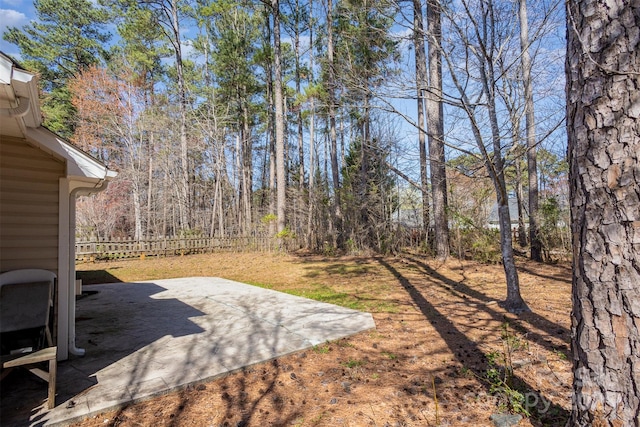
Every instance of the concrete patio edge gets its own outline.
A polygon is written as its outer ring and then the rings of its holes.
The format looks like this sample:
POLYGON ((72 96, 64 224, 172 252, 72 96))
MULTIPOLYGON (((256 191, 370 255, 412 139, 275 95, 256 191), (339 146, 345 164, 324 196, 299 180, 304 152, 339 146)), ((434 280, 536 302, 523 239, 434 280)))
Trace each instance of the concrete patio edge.
POLYGON ((77 316, 77 345, 86 349, 86 356, 73 358, 59 364, 57 407, 50 411, 44 411, 41 397, 35 396, 32 408, 26 416, 29 420, 13 417, 6 419, 7 409, 3 401, 3 425, 56 426, 64 425, 190 387, 220 379, 256 365, 312 348, 316 345, 354 335, 376 328, 371 314, 220 278, 206 277, 186 278, 87 286, 90 295, 78 301, 77 316))

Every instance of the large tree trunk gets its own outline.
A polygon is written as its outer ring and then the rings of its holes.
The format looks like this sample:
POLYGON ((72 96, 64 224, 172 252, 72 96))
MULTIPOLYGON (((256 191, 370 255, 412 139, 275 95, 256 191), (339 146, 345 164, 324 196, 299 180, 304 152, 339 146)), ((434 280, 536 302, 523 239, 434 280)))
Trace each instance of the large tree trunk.
POLYGON ((525 104, 525 116, 527 148, 527 164, 529 187, 528 195, 529 209, 529 229, 530 251, 531 259, 535 261, 542 261, 542 245, 539 234, 538 203, 538 180, 536 150, 535 119, 531 72, 531 61, 529 51, 528 20, 527 13, 527 5, 526 0, 519 0, 520 39, 521 51, 521 60, 523 77, 525 104))
POLYGON ((328 80, 327 84, 328 100, 328 111, 330 150, 331 168, 334 192, 334 197, 332 209, 332 219, 334 235, 334 245, 338 247, 342 246, 342 213, 340 207, 340 188, 338 156, 336 122, 336 101, 335 96, 336 83, 334 57, 333 28, 333 13, 332 0, 327 0, 327 44, 328 80))
MULTIPOLYGON (((317 234, 314 229, 313 225, 313 221, 315 210, 315 165, 316 161, 315 156, 315 98, 313 95, 309 101, 309 184, 307 230, 307 247, 310 249, 316 249, 314 242, 317 234)), ((309 44, 313 47, 313 1, 309 0, 309 44)), ((313 49, 311 49, 309 63, 309 79, 308 84, 311 85, 314 83, 314 58, 313 49)))
MULTIPOLYGON (((293 220, 294 224, 293 230, 301 230, 302 228, 304 207, 305 203, 305 180, 304 137, 304 123, 301 102, 294 106, 297 110, 297 138, 298 160, 298 185, 297 206, 293 220)), ((301 12, 300 0, 296 0, 295 7, 295 16, 294 20, 295 24, 294 35, 295 57, 295 75, 296 97, 302 99, 301 64, 301 55, 302 55, 300 43, 301 31, 301 20, 300 16, 301 12)))
POLYGON ((178 196, 179 202, 179 206, 180 226, 183 231, 190 229, 191 216, 190 187, 188 157, 187 114, 187 102, 186 85, 184 76, 182 50, 181 49, 181 37, 178 13, 178 5, 176 0, 171 0, 170 6, 171 20, 173 35, 171 42, 174 48, 178 84, 179 100, 180 124, 179 128, 180 142, 180 167, 178 196))
MULTIPOLYGON (((274 114, 270 114, 270 122, 268 126, 269 138, 269 214, 270 214, 277 218, 277 188, 276 181, 277 183, 276 170, 276 149, 275 124, 274 126, 275 118, 275 111, 274 114)), ((269 232, 272 236, 276 234, 277 228, 277 221, 269 221, 269 232)))
POLYGON ((569 0, 567 4, 567 129, 569 146, 571 211, 573 236, 573 309, 572 313, 574 370, 572 426, 640 426, 640 141, 640 52, 639 39, 640 9, 637 1, 611 0, 605 3, 593 0, 569 0))
POLYGON ((416 70, 417 106, 418 134, 418 139, 420 158, 420 169, 422 201, 422 217, 425 242, 429 242, 430 213, 428 189, 428 177, 427 158, 426 141, 425 103, 425 94, 428 84, 428 78, 426 64, 425 41, 422 7, 422 0, 413 0, 414 12, 414 38, 416 70))
MULTIPOLYGON (((302 109, 301 105, 297 105, 297 118, 297 139, 299 163, 298 166, 298 175, 299 199, 302 200, 305 184, 304 151, 303 138, 304 134, 302 109)), ((300 99, 302 94, 301 87, 301 66, 300 62, 302 53, 301 54, 300 39, 301 32, 300 27, 300 0, 296 0, 294 40, 295 52, 295 80, 296 94, 300 99)))
POLYGON ((275 132, 276 164, 277 198, 276 202, 277 208, 277 232, 283 232, 286 226, 286 181, 285 168, 284 113, 282 63, 280 39, 280 19, 279 0, 271 0, 271 4, 273 16, 274 59, 274 82, 273 82, 275 110, 275 132))
MULTIPOLYGON (((277 211, 276 202, 277 196, 276 191, 276 166, 275 162, 276 156, 275 139, 276 141, 275 128, 275 114, 273 90, 273 85, 274 81, 273 74, 273 68, 271 63, 267 63, 266 68, 266 74, 265 97, 268 103, 267 126, 267 131, 268 149, 265 154, 265 159, 268 159, 268 214, 277 218, 277 211)), ((270 44, 271 36, 271 31, 269 19, 269 15, 266 13, 265 38, 270 44)), ((277 221, 269 221, 269 235, 274 236, 276 233, 277 221)))
POLYGON ((442 38, 441 27, 441 6, 439 0, 427 0, 427 15, 429 40, 428 47, 429 75, 429 89, 426 101, 427 109, 428 136, 433 205, 434 229, 436 256, 440 259, 445 259, 450 255, 447 209, 447 193, 444 142, 444 124, 442 94, 442 74, 441 43, 442 38))
MULTIPOLYGON (((148 180, 147 195, 146 218, 146 237, 148 241, 151 237, 152 219, 152 201, 154 177, 154 168, 153 159, 155 155, 154 144, 154 131, 149 132, 148 157, 148 180)), ((158 230, 154 226, 154 232, 157 236, 158 230)))
POLYGON ((246 235, 251 233, 253 226, 253 205, 252 201, 253 193, 253 148, 249 118, 249 106, 245 104, 243 107, 242 142, 242 174, 244 215, 244 223, 243 228, 246 235))

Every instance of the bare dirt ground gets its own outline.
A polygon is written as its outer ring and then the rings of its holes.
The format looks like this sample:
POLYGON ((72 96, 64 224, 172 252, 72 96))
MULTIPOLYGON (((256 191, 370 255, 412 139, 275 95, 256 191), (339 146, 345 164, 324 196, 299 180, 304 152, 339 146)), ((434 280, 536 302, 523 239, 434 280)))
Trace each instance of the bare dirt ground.
POLYGON ((571 368, 569 348, 571 271, 569 265, 546 265, 519 259, 520 289, 532 312, 516 316, 508 313, 497 303, 505 298, 506 288, 502 267, 452 259, 443 263, 414 254, 392 257, 325 257, 306 255, 227 253, 127 261, 90 263, 77 265, 86 284, 196 276, 218 276, 342 305, 373 313, 377 329, 254 366, 220 379, 132 405, 116 412, 104 413, 74 425, 83 426, 492 426, 491 414, 524 413, 519 426, 563 426, 570 410, 571 368))

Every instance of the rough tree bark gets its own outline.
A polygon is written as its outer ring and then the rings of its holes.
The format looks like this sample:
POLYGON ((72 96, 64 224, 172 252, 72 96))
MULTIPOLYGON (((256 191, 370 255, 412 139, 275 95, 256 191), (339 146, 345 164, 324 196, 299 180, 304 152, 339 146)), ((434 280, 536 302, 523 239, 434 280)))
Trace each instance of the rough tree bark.
MULTIPOLYGON (((300 97, 302 93, 301 84, 301 51, 300 40, 302 31, 300 19, 301 9, 300 0, 296 0, 295 5, 295 25, 294 29, 295 63, 295 81, 296 95, 300 97)), ((304 136, 302 107, 298 104, 296 117, 297 123, 298 167, 298 181, 299 199, 302 200, 305 186, 304 147, 303 140, 304 136)))
POLYGON ((191 211, 188 151, 187 120, 187 112, 188 106, 186 86, 184 73, 178 2, 175 0, 171 0, 169 4, 161 6, 167 8, 164 12, 171 16, 169 27, 172 33, 169 38, 174 50, 175 57, 178 88, 180 120, 179 130, 180 138, 180 171, 178 185, 179 187, 178 192, 180 224, 181 230, 185 231, 191 229, 191 211))
POLYGON ((279 0, 271 0, 271 4, 273 16, 274 61, 274 80, 273 84, 275 108, 276 164, 277 210, 277 230, 279 233, 285 230, 286 224, 286 186, 284 144, 284 108, 281 47, 280 36, 280 17, 279 0))
MULTIPOLYGON (((315 236, 317 235, 314 229, 313 224, 315 209, 315 166, 316 162, 315 155, 315 96, 311 96, 309 100, 309 184, 307 228, 307 247, 310 249, 315 249, 315 236)), ((313 1, 309 0, 309 7, 308 25, 309 31, 309 45, 313 47, 313 34, 314 26, 313 1)), ((308 86, 314 85, 314 54, 312 48, 309 54, 309 65, 308 86)))
POLYGON ((569 0, 567 4, 567 123, 573 241, 573 309, 572 313, 574 373, 574 398, 570 426, 640 426, 640 45, 640 9, 638 1, 612 0, 569 0))
POLYGON ((427 153, 426 144, 426 126, 424 110, 425 110, 425 94, 428 84, 428 77, 426 63, 425 43, 424 41, 425 35, 424 31, 422 7, 422 0, 413 0, 414 12, 414 38, 416 70, 417 101, 418 137, 420 160, 421 191, 423 208, 422 215, 425 242, 429 242, 430 212, 429 206, 428 185, 427 153))
POLYGON ((328 103, 327 107, 328 111, 331 167, 334 191, 334 199, 332 208, 332 220, 334 236, 334 246, 341 247, 343 243, 342 232, 342 212, 340 206, 340 187, 337 140, 336 121, 336 96, 335 92, 336 86, 334 55, 333 26, 333 4, 332 0, 327 0, 327 64, 327 69, 328 79, 327 83, 328 103))
MULTIPOLYGON (((273 68, 272 62, 267 62, 265 71, 266 75, 265 94, 265 98, 268 104, 268 114, 266 115, 267 125, 266 123, 268 146, 268 150, 265 150, 265 169, 268 158, 268 213, 277 218, 276 198, 277 200, 276 189, 276 166, 275 162, 276 156, 275 139, 276 141, 275 128, 275 110, 274 106, 275 102, 273 94, 274 90, 273 87, 274 83, 273 68)), ((271 36, 271 31, 269 15, 265 14, 265 38, 270 44, 271 36)), ((269 221, 269 235, 275 235, 277 226, 275 221, 269 221)))
MULTIPOLYGON (((152 221, 152 213, 153 187, 154 165, 153 159, 154 157, 154 137, 155 133, 152 131, 149 132, 148 149, 147 148, 148 156, 148 178, 147 195, 146 218, 146 238, 150 239, 151 235, 152 221)), ((156 228, 156 233, 158 232, 156 228)))
POLYGON ((447 211, 447 192, 444 141, 444 120, 442 94, 442 72, 441 43, 442 39, 441 24, 441 7, 440 0, 427 0, 428 41, 429 83, 428 95, 426 101, 427 110, 428 138, 432 191, 435 246, 437 259, 445 259, 450 255, 448 218, 447 211))
POLYGON ((253 206, 252 202, 253 186, 253 148, 250 124, 249 121, 249 107, 246 102, 243 102, 242 113, 242 128, 240 133, 242 166, 241 167, 241 193, 243 209, 243 221, 239 224, 244 235, 249 235, 253 228, 253 206))

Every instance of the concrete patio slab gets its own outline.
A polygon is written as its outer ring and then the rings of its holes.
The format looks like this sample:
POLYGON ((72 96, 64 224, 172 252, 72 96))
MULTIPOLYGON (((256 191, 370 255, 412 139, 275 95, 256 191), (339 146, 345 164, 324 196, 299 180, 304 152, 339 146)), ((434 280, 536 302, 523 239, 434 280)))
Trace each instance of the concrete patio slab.
POLYGON ((59 363, 56 406, 52 411, 45 411, 46 386, 27 372, 12 372, 2 383, 0 422, 1 426, 44 426, 63 425, 77 419, 182 388, 189 384, 210 380, 246 366, 266 361, 325 342, 375 328, 372 315, 361 312, 219 278, 195 277, 144 282, 95 285, 84 288, 91 294, 77 301, 77 345, 86 350, 86 355, 59 363))

